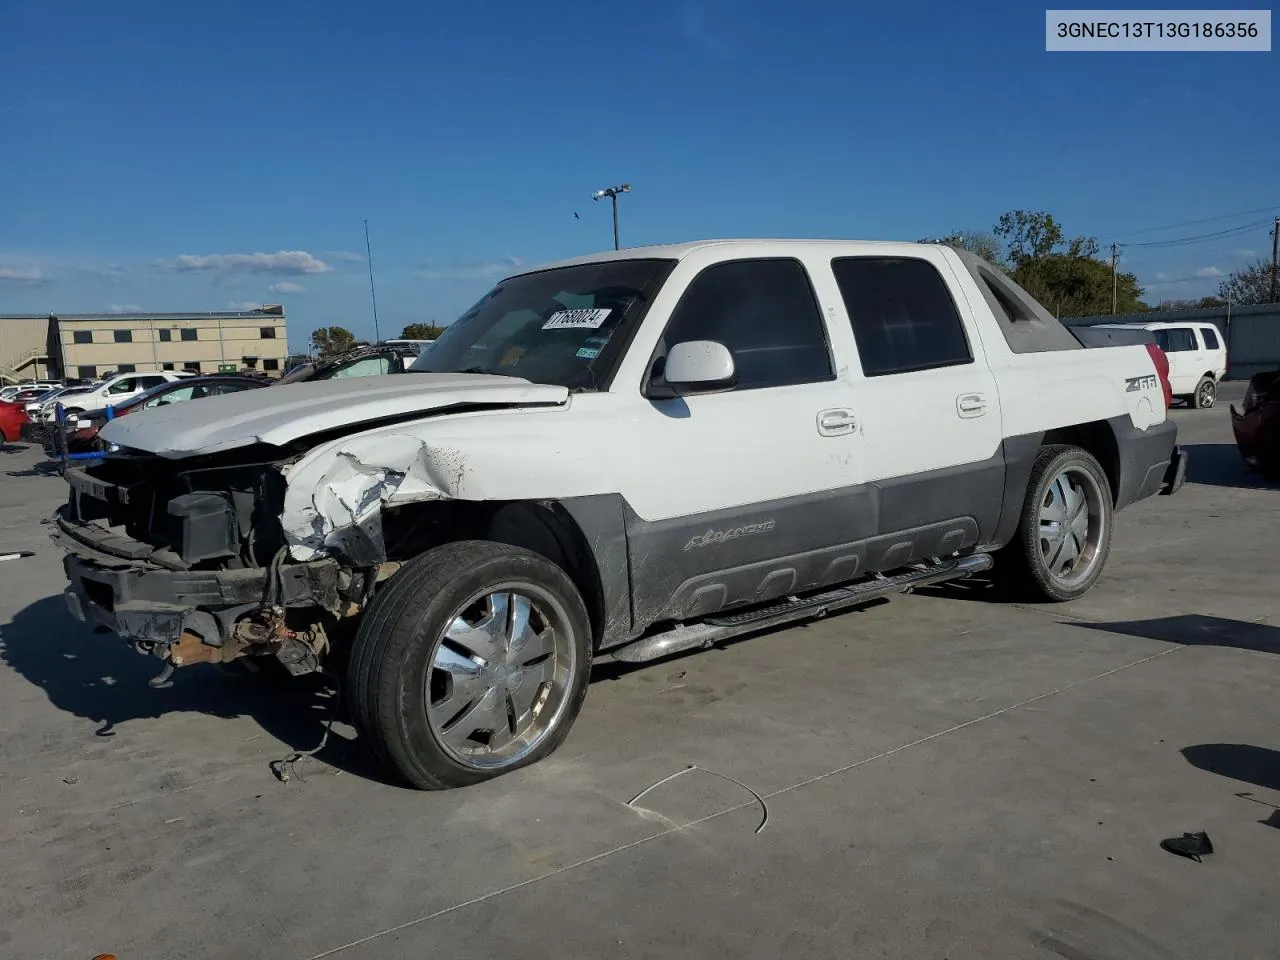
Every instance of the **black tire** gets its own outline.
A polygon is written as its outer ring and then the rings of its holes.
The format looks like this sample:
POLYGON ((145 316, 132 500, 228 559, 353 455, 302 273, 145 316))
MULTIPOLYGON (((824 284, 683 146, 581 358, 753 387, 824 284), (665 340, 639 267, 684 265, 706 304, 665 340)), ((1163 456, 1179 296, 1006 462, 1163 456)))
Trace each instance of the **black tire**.
POLYGON ((463 541, 434 548, 405 565, 375 597, 362 618, 351 649, 346 691, 353 724, 373 756, 415 788, 429 790, 455 788, 484 781, 546 758, 563 742, 583 703, 591 670, 592 644, 589 616, 577 588, 561 568, 532 551, 487 541, 463 541), (431 672, 445 629, 468 604, 494 590, 515 590, 549 606, 568 632, 572 665, 548 727, 525 753, 507 762, 481 767, 460 761, 440 742, 428 718, 431 672))
POLYGON ((1198 383, 1195 392, 1188 398, 1188 405, 1194 409, 1208 409, 1213 407, 1216 401, 1216 383, 1212 377, 1204 376, 1198 383))
POLYGON ((1113 525, 1114 505, 1109 481, 1097 460, 1084 449, 1066 445, 1050 445, 1040 450, 1033 465, 1017 530, 1012 542, 997 553, 995 570, 1014 598, 1035 602, 1066 602, 1083 596, 1095 584, 1103 569, 1109 552, 1113 525), (1088 522, 1097 515, 1096 528, 1091 525, 1080 555, 1088 555, 1088 567, 1066 578, 1053 573, 1042 545, 1041 510, 1050 508, 1051 488, 1055 480, 1067 472, 1074 473, 1090 498, 1088 522))

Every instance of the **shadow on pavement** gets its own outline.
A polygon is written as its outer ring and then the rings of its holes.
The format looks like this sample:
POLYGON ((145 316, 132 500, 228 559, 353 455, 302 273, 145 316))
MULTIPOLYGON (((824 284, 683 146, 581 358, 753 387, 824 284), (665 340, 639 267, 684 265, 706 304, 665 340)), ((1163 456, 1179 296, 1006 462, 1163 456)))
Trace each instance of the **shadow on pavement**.
MULTIPOLYGON (((54 707, 97 724, 96 736, 114 737, 117 727, 132 720, 157 718, 173 712, 197 712, 220 718, 250 717, 268 733, 294 750, 310 750, 320 742, 324 729, 335 708, 335 687, 324 677, 310 676, 274 683, 266 679, 237 675, 213 665, 197 665, 175 671, 171 689, 151 689, 146 682, 160 671, 160 660, 134 653, 128 645, 112 634, 100 634, 69 616, 61 596, 44 598, 17 613, 12 622, 0 626, 0 660, 43 691, 54 707)), ((326 747, 315 758, 345 772, 380 782, 388 782, 380 767, 366 757, 354 741, 331 731, 326 747)), ((264 756, 264 764, 280 757, 264 756)))
POLYGON ((1188 457, 1186 482, 1202 485, 1256 489, 1268 489, 1273 487, 1264 479, 1248 470, 1235 444, 1184 444, 1188 457))
POLYGON ((1250 651, 1280 654, 1280 627, 1205 615, 1181 615, 1166 618, 1132 621, 1088 623, 1072 621, 1063 624, 1077 628, 1095 630, 1191 646, 1208 646, 1231 647, 1250 651))
POLYGON ((1252 745, 1227 743, 1208 743, 1184 747, 1181 752, 1186 760, 1197 768, 1266 789, 1280 791, 1280 751, 1252 745))

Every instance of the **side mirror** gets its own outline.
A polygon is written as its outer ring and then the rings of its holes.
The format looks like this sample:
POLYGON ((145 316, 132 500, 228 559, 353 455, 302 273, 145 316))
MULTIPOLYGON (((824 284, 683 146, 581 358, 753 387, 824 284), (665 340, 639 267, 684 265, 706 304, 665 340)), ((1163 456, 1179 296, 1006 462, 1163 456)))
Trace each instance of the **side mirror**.
POLYGON ((676 394, 724 389, 735 385, 737 378, 733 357, 727 347, 718 341, 700 340, 679 343, 670 348, 667 354, 661 380, 676 394))

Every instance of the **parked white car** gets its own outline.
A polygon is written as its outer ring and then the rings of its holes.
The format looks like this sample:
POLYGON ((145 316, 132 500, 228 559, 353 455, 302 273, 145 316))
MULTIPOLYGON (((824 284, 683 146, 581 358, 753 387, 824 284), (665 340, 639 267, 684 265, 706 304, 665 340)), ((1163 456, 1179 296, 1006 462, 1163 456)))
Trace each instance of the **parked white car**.
MULTIPOLYGON (((194 375, 188 372, 152 371, 144 373, 130 373, 118 374, 90 387, 86 392, 69 397, 63 405, 66 412, 71 415, 102 410, 165 383, 194 375)), ((54 404, 41 409, 41 419, 49 423, 54 417, 54 404)))
POLYGON ((1154 322, 1142 324, 1098 324, 1103 329, 1136 328, 1149 331, 1155 336, 1157 344, 1167 356, 1169 364, 1169 380, 1174 397, 1183 400, 1192 408, 1210 408, 1216 401, 1217 384, 1226 376, 1228 361, 1224 336, 1213 323, 1183 321, 1179 322, 1154 322))

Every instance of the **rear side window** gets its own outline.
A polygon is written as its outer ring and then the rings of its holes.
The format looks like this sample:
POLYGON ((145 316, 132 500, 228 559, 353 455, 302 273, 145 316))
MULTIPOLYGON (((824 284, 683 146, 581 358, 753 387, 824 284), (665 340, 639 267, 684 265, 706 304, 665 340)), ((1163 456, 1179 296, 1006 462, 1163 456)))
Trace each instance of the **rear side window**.
POLYGON ((805 268, 794 259, 733 260, 705 268, 691 283, 676 306, 663 337, 667 350, 680 342, 710 339, 724 344, 733 355, 739 390, 764 388, 834 380, 834 374, 823 319, 805 268))
POLYGON ((950 293, 937 270, 925 260, 909 258, 856 258, 833 259, 832 268, 852 324, 864 376, 873 377, 971 363, 973 358, 960 317, 950 293))
POLYGON ((1165 353, 1192 352, 1198 349, 1193 331, 1189 328, 1169 328, 1154 331, 1156 338, 1157 344, 1165 353))
POLYGON ((1213 328, 1205 327, 1200 328, 1206 349, 1211 350, 1216 350, 1220 349, 1220 342, 1216 332, 1213 328))

